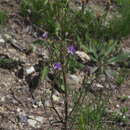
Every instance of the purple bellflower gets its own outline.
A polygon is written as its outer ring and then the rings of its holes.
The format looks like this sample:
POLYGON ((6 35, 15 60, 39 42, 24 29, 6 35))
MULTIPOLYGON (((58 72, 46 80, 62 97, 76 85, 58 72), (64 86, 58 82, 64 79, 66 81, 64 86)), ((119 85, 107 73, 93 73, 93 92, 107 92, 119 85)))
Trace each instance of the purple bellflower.
POLYGON ((75 55, 76 50, 74 46, 72 45, 68 47, 67 46, 67 51, 68 53, 73 55, 74 53, 75 55))
POLYGON ((42 34, 42 38, 47 39, 48 37, 48 32, 46 31, 42 34))
POLYGON ((62 68, 62 66, 60 62, 56 62, 58 63, 55 63, 53 67, 54 67, 55 70, 61 70, 62 68))

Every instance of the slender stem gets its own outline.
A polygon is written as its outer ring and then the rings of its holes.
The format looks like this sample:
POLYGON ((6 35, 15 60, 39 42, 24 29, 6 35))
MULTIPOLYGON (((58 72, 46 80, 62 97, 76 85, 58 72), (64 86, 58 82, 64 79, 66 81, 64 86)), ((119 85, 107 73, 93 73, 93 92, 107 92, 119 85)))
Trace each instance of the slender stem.
MULTIPOLYGON (((77 108, 77 106, 81 106, 83 103, 86 94, 83 93, 86 79, 87 78, 86 75, 84 76, 83 82, 82 82, 82 87, 80 91, 80 94, 70 113, 69 113, 69 115, 71 117, 76 108, 77 108), (82 101, 81 100, 82 100, 82 101), (81 102, 80 102, 81 101, 81 102)), ((72 127, 73 127, 74 123, 72 123, 70 129, 72 129, 72 127)))
POLYGON ((64 107, 65 117, 65 123, 64 124, 65 130, 67 130, 68 122, 68 92, 66 80, 65 71, 63 66, 62 70, 63 74, 64 85, 65 89, 65 96, 64 103, 65 107, 64 105, 65 109, 64 107))

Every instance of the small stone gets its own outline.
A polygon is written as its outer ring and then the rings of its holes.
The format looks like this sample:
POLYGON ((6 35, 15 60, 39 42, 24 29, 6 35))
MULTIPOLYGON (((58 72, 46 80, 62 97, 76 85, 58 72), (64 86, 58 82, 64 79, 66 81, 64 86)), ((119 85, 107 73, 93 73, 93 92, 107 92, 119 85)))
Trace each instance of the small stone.
POLYGON ((72 108, 69 108, 68 111, 71 112, 72 110, 72 108))
POLYGON ((28 116, 29 119, 27 121, 30 126, 37 128, 40 127, 37 125, 43 123, 43 120, 44 118, 40 116, 33 116, 32 115, 28 116))
POLYGON ((123 119, 126 119, 126 116, 124 114, 123 119))
POLYGON ((54 95, 52 96, 53 100, 58 102, 60 98, 58 96, 54 95))
POLYGON ((17 43, 17 40, 16 39, 12 39, 12 41, 13 43, 17 43))
POLYGON ((5 101, 5 97, 3 97, 5 96, 1 97, 1 101, 4 102, 5 101))
POLYGON ((49 54, 48 50, 44 50, 42 53, 43 58, 45 59, 49 59, 49 54))
POLYGON ((37 121, 32 119, 28 119, 27 121, 30 126, 35 127, 36 127, 37 121))
POLYGON ((17 112, 21 112, 21 109, 19 108, 17 108, 17 112))
POLYGON ((130 99, 130 95, 129 94, 128 99, 130 99))
POLYGON ((0 39, 0 43, 5 43, 5 40, 4 39, 0 39))
POLYGON ((89 61, 90 59, 90 57, 88 56, 89 55, 82 51, 76 51, 77 56, 79 56, 83 62, 89 61))
POLYGON ((95 85, 99 88, 104 88, 104 86, 98 83, 95 85))
POLYGON ((9 0, 5 0, 6 3, 7 1, 7 3, 11 1, 9 0))
POLYGON ((82 86, 81 85, 83 80, 83 78, 82 74, 66 74, 67 81, 67 85, 68 85, 70 89, 75 89, 73 90, 78 89, 82 86))
POLYGON ((121 112, 119 112, 119 115, 122 116, 124 114, 121 112))
POLYGON ((118 108, 121 106, 118 104, 115 106, 118 108))
POLYGON ((26 73, 27 75, 31 74, 35 72, 35 69, 32 65, 30 68, 26 69, 26 73))
POLYGON ((4 38, 9 41, 9 39, 10 41, 12 37, 10 35, 6 34, 4 34, 4 38))
POLYGON ((34 108, 38 108, 38 106, 34 104, 31 106, 34 108))
POLYGON ((71 85, 71 84, 75 85, 78 84, 82 84, 83 79, 84 75, 84 73, 78 73, 76 74, 69 74, 65 75, 67 76, 67 83, 71 85))
POLYGON ((42 123, 44 118, 40 116, 37 116, 36 119, 38 122, 42 123))

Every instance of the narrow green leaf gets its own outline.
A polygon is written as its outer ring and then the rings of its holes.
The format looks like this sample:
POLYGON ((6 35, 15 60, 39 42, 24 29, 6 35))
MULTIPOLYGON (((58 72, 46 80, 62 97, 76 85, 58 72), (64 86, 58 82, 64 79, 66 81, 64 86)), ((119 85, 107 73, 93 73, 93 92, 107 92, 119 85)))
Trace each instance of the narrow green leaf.
MULTIPOLYGON (((104 57, 108 56, 110 53, 111 55, 111 53, 114 49, 116 47, 117 43, 116 42, 112 44, 110 45, 112 46, 108 46, 110 47, 104 50, 107 52, 104 53, 104 57)), ((108 44, 109 44, 109 43, 108 42, 108 44)))
POLYGON ((128 59, 130 57, 130 53, 124 53, 126 54, 121 54, 115 57, 111 58, 108 60, 108 64, 112 63, 121 62, 128 59))
POLYGON ((41 79, 42 81, 45 80, 48 74, 49 70, 48 66, 45 66, 42 71, 41 74, 41 79))

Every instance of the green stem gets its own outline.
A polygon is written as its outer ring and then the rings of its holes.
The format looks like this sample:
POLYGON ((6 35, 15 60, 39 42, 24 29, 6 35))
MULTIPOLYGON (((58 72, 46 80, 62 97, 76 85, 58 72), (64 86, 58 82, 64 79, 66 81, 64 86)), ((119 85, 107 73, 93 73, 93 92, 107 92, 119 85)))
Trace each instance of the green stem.
POLYGON ((65 109, 64 107, 65 117, 65 123, 64 124, 65 130, 67 130, 68 120, 68 92, 66 79, 64 67, 62 68, 63 76, 64 83, 65 91, 65 96, 64 103, 65 107, 64 105, 65 109))

